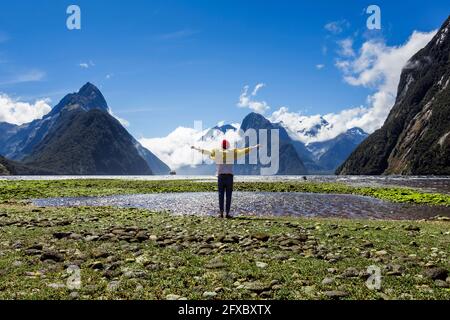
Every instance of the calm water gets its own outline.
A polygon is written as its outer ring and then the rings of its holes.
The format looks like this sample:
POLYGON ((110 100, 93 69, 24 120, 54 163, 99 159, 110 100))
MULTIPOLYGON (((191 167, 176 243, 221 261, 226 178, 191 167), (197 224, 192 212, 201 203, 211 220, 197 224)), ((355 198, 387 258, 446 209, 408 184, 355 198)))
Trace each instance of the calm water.
MULTIPOLYGON (((432 207, 391 203, 368 197, 348 195, 294 193, 264 193, 234 192, 232 210, 234 215, 267 216, 279 216, 336 217, 382 219, 417 219, 430 218, 438 215, 443 216, 450 216, 450 208, 444 207, 432 207)), ((218 201, 216 193, 169 193, 165 194, 146 194, 97 197, 64 198, 44 199, 32 200, 36 206, 106 206, 143 208, 158 211, 168 211, 175 214, 182 215, 196 214, 201 215, 215 215, 218 211, 218 201)))
MULTIPOLYGON (((306 176, 308 181, 325 182, 338 182, 345 183, 357 186, 404 186, 416 188, 429 192, 438 192, 450 194, 450 176, 441 176, 437 177, 431 176, 333 176, 306 176)), ((205 181, 215 181, 217 177, 211 176, 179 176, 174 176, 8 176, 0 177, 0 180, 56 180, 79 179, 113 179, 136 180, 174 180, 195 179, 205 181)), ((303 176, 236 176, 234 181, 304 181, 303 176)))

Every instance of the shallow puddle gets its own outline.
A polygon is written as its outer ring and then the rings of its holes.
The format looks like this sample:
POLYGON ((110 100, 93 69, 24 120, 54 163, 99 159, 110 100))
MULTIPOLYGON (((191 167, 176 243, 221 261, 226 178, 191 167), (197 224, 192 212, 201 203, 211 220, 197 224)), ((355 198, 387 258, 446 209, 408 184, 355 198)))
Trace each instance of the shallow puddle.
MULTIPOLYGON (((318 194, 306 193, 272 193, 237 192, 233 194, 232 215, 259 216, 294 216, 327 217, 363 218, 382 219, 417 219, 430 218, 438 215, 443 216, 450 216, 450 207, 424 206, 392 203, 368 197, 353 195, 318 194)), ((62 198, 38 199, 32 201, 35 205, 43 207, 54 207, 62 206, 66 207, 83 206, 110 206, 126 208, 143 208, 155 211, 165 211, 180 215, 192 214, 205 215, 214 215, 218 213, 218 195, 214 193, 165 193, 161 194, 143 194, 96 197, 62 198)))

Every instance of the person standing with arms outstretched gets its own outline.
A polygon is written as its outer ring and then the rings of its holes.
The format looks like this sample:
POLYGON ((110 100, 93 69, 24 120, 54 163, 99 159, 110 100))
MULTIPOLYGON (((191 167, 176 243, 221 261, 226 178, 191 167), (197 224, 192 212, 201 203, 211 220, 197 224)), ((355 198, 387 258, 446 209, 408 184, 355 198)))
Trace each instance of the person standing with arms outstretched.
POLYGON ((219 199, 219 205, 220 213, 219 217, 223 218, 224 214, 224 208, 226 213, 225 217, 230 219, 230 212, 233 187, 233 177, 234 179, 233 169, 234 161, 240 157, 244 156, 254 149, 259 148, 259 145, 251 147, 230 149, 230 143, 226 140, 222 140, 221 149, 206 150, 192 146, 191 148, 209 156, 213 160, 215 161, 217 168, 219 199), (226 195, 226 204, 224 205, 225 193, 226 195))

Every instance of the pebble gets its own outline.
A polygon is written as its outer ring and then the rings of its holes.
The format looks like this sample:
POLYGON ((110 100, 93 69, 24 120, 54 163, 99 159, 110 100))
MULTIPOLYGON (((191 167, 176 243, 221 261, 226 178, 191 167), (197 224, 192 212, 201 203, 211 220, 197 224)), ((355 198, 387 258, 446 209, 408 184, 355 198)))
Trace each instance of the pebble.
POLYGON ((324 278, 321 283, 323 284, 321 285, 328 285, 334 283, 335 279, 334 281, 334 278, 332 278, 326 277, 328 278, 324 278))
POLYGON ((51 283, 47 285, 49 287, 55 289, 61 289, 67 287, 64 284, 60 283, 51 283))
POLYGON ((211 292, 207 291, 203 293, 202 297, 207 299, 211 299, 217 296, 217 293, 215 292, 211 292))
POLYGON ((23 264, 23 262, 18 260, 16 262, 15 260, 12 264, 13 267, 21 267, 23 264))
POLYGON ((263 269, 267 267, 268 265, 268 264, 263 262, 257 261, 256 264, 257 267, 263 269))
POLYGON ((377 251, 376 250, 375 255, 380 256, 384 256, 388 254, 389 253, 385 250, 379 250, 381 251, 377 251))
POLYGON ((50 260, 52 260, 56 262, 62 262, 64 259, 64 257, 60 254, 54 251, 47 251, 43 252, 40 258, 41 261, 50 260))
POLYGON ((435 280, 435 285, 442 288, 450 288, 450 284, 447 282, 443 280, 437 279, 439 280, 435 280))
POLYGON ((347 278, 358 277, 360 273, 359 272, 356 268, 350 267, 343 272, 341 276, 345 278, 347 278))
POLYGON ((70 232, 55 232, 54 234, 53 232, 53 237, 59 240, 64 238, 68 238, 71 234, 70 232))
POLYGON ((269 240, 270 236, 268 234, 262 233, 255 233, 254 235, 253 233, 251 237, 254 239, 256 239, 260 241, 264 241, 264 242, 269 240))
POLYGON ((178 300, 182 297, 181 296, 173 294, 170 294, 166 295, 165 299, 168 300, 178 300))
POLYGON ((446 279, 448 275, 448 270, 445 270, 447 269, 436 267, 438 268, 432 268, 428 269, 423 272, 424 276, 425 276, 433 280, 446 280, 446 279))
POLYGON ((219 269, 224 268, 228 265, 225 263, 220 259, 214 259, 204 266, 208 269, 219 269))
POLYGON ((348 295, 348 293, 344 291, 332 290, 334 291, 326 291, 325 290, 324 295, 331 299, 338 299, 349 296, 348 295))

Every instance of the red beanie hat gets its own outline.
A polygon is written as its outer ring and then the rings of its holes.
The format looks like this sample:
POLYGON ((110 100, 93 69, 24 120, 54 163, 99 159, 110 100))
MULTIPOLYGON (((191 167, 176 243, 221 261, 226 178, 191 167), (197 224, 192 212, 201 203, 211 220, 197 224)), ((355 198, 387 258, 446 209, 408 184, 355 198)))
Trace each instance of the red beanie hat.
POLYGON ((222 142, 222 149, 228 149, 230 146, 229 140, 228 142, 225 138, 222 142))

